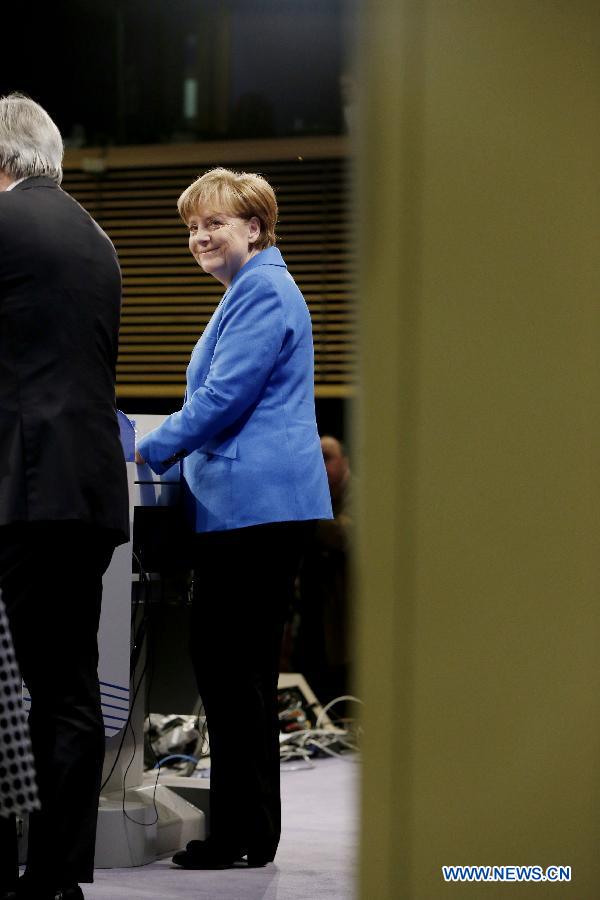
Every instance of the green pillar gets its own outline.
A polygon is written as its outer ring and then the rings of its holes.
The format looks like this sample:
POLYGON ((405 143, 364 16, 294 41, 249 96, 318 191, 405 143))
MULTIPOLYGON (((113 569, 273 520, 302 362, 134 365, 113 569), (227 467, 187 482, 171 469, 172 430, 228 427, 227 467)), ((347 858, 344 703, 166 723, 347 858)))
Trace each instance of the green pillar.
POLYGON ((359 210, 355 247, 360 264, 361 392, 356 434, 359 471, 357 579, 360 692, 365 702, 360 891, 364 900, 423 900, 528 896, 592 900, 600 895, 600 278, 598 258, 600 129, 600 5, 594 0, 366 0, 361 37, 361 112, 359 134, 359 210), (444 884, 443 864, 572 866, 571 884, 444 884))

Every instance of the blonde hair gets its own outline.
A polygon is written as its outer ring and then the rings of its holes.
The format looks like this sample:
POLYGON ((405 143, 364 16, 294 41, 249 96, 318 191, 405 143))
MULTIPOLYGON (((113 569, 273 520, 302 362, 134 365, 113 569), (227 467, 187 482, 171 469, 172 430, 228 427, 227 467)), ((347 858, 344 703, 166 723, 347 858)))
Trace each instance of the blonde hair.
POLYGON ((185 189, 179 198, 177 203, 179 214, 186 225, 201 204, 216 212, 222 211, 246 220, 256 216, 260 223, 260 235, 254 246, 260 251, 276 243, 275 227, 277 221, 278 209, 274 191, 265 178, 258 174, 232 171, 220 166, 206 172, 185 189))

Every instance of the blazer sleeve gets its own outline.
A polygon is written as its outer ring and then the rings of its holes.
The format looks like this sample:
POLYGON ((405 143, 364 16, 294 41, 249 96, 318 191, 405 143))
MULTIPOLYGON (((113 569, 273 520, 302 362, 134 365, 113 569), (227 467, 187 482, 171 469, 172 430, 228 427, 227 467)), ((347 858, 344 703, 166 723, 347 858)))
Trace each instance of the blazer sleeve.
POLYGON ((200 448, 210 439, 238 420, 258 399, 273 369, 282 346, 285 334, 285 322, 282 297, 271 279, 260 271, 252 271, 234 287, 226 300, 210 367, 204 383, 188 397, 181 410, 167 417, 162 424, 139 441, 138 449, 153 471, 160 474, 193 451, 200 448))

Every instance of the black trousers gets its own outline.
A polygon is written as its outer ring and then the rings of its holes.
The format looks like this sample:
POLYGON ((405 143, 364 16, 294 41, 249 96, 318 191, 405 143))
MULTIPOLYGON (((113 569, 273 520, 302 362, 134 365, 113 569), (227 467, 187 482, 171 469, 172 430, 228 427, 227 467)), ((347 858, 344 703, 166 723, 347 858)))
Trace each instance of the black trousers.
POLYGON ((247 852, 273 859, 280 839, 281 819, 277 685, 282 634, 303 549, 314 523, 294 522, 251 527, 229 531, 195 535, 194 580, 191 653, 199 690, 207 718, 211 760, 210 791, 210 837, 227 853, 247 852))
MULTIPOLYGON (((42 810, 30 815, 27 876, 50 888, 92 881, 98 800, 105 744, 98 678, 97 634, 101 607, 102 577, 111 560, 115 540, 110 533, 79 522, 18 523, 0 528, 0 581, 20 669, 32 699, 29 722, 42 810)), ((0 819, 0 854, 5 861, 0 870, 0 889, 7 889, 17 880, 15 820, 0 819)))

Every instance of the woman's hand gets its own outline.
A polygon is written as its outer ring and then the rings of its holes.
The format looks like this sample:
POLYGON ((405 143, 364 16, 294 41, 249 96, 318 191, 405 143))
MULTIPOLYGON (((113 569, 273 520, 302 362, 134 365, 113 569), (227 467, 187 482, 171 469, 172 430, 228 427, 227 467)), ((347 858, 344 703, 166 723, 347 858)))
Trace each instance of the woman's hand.
POLYGON ((135 455, 135 462, 138 464, 145 464, 145 460, 137 449, 136 448, 135 455))

